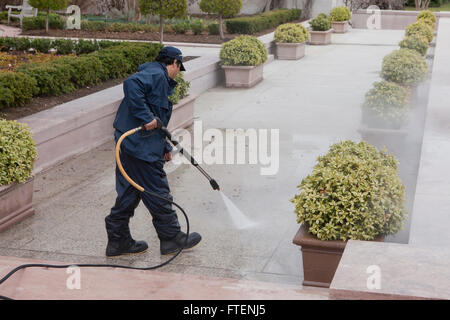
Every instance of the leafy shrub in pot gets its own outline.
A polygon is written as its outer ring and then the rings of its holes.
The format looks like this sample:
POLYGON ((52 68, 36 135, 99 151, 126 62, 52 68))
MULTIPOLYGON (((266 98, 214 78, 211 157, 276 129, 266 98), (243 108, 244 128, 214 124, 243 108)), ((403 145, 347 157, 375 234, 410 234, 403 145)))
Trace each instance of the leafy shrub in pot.
POLYGON ((433 28, 424 22, 422 21, 418 21, 407 26, 406 30, 405 31, 405 36, 419 35, 424 37, 427 38, 428 42, 431 43, 434 37, 434 33, 433 28))
POLYGON ((409 109, 408 102, 409 93, 407 89, 392 82, 385 81, 375 82, 372 89, 365 95, 365 101, 362 106, 364 116, 365 114, 364 122, 370 126, 393 128, 397 128, 401 126, 407 118, 409 109))
POLYGON ((181 99, 185 98, 188 94, 188 91, 191 83, 185 80, 184 79, 183 73, 179 73, 175 79, 176 83, 177 81, 177 86, 175 87, 174 92, 169 98, 169 99, 174 105, 178 103, 181 99))
POLYGON ((313 19, 309 22, 313 31, 327 31, 331 29, 331 22, 329 18, 324 14, 322 13, 317 16, 317 17, 313 19))
POLYGON ((350 20, 351 14, 350 10, 345 6, 339 6, 333 8, 330 13, 330 17, 331 21, 346 21, 350 20))
POLYGON ((276 42, 281 43, 303 43, 307 41, 309 37, 309 33, 305 27, 300 24, 288 23, 279 26, 275 31, 274 37, 276 42))
POLYGON ((265 46, 261 41, 254 37, 250 36, 243 35, 223 44, 220 53, 220 58, 223 65, 228 66, 257 66, 262 64, 267 61, 268 55, 265 46))
POLYGON ((428 67, 423 57, 415 51, 410 49, 401 49, 395 51, 388 55, 383 60, 381 75, 383 79, 403 85, 415 85, 424 79, 426 75, 428 67))
POLYGON ((318 162, 310 175, 303 179, 299 187, 300 192, 291 200, 295 205, 295 212, 297 216, 297 222, 307 225, 310 233, 322 240, 372 240, 380 234, 395 234, 400 230, 406 214, 405 205, 405 189, 398 175, 398 163, 394 157, 364 142, 356 143, 352 141, 345 141, 331 146, 327 154, 318 158, 318 162))
POLYGON ((434 29, 435 28, 436 20, 437 22, 436 17, 431 10, 424 10, 420 12, 417 17, 417 21, 421 21, 429 25, 434 29))
POLYGON ((25 124, 15 121, 11 121, 0 119, 0 186, 7 185, 13 183, 22 183, 29 179, 32 175, 33 164, 36 158, 36 147, 29 127, 25 124))
POLYGON ((429 45, 428 40, 424 37, 417 34, 415 35, 409 36, 404 38, 399 44, 400 48, 405 48, 417 51, 417 52, 423 56, 425 56, 429 47, 429 45))

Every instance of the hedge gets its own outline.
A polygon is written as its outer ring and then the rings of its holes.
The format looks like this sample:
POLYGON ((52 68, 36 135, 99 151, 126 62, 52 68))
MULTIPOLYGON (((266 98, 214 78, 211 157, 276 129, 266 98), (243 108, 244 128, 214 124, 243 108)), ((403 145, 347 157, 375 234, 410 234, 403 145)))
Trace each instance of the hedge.
POLYGON ((276 27, 281 24, 283 24, 294 20, 298 20, 301 15, 301 9, 281 9, 263 13, 259 15, 250 17, 242 17, 229 19, 225 21, 227 32, 231 34, 252 34, 268 29, 276 27))

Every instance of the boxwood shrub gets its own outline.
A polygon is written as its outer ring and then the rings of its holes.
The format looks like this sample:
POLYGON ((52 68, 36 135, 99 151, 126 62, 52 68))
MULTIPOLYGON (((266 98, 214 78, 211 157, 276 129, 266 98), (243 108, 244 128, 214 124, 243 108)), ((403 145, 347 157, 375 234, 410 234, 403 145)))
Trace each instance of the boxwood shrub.
POLYGON ((384 151, 380 151, 365 142, 344 141, 331 146, 329 152, 325 155, 320 157, 311 174, 304 178, 298 187, 300 191, 291 201, 295 204, 295 211, 298 223, 304 224, 309 228, 309 232, 323 240, 372 240, 380 234, 388 235, 397 233, 402 228, 402 222, 406 216, 405 203, 405 189, 398 175, 398 163, 393 156, 389 155, 384 151))
POLYGON ((262 13, 262 14, 250 17, 241 17, 229 19, 225 21, 226 29, 228 33, 233 34, 253 34, 261 31, 267 29, 273 28, 277 26, 294 20, 298 20, 301 15, 301 10, 297 9, 280 9, 262 13))
MULTIPOLYGON (((37 17, 25 17, 23 18, 23 22, 22 29, 25 30, 38 30, 45 29, 46 19, 46 18, 45 14, 39 13, 37 17)), ((50 13, 49 18, 49 28, 52 29, 64 29, 65 27, 65 20, 61 18, 61 16, 57 14, 50 13)))
POLYGON ((191 83, 185 80, 184 79, 183 73, 180 72, 175 79, 176 83, 177 81, 177 85, 175 88, 174 92, 169 98, 169 99, 174 105, 178 103, 181 99, 185 98, 188 94, 188 91, 191 83))
POLYGON ((381 75, 383 79, 403 85, 415 85, 424 79, 426 75, 428 67, 426 62, 422 56, 416 51, 409 49, 401 49, 395 51, 383 58, 381 75))
POLYGON ((309 33, 307 29, 300 24, 288 23, 279 26, 275 31, 274 38, 276 42, 283 43, 303 43, 307 41, 309 37, 309 33))
POLYGON ((16 72, 0 72, 0 109, 7 107, 16 106, 21 106, 31 101, 32 97, 38 93, 39 89, 37 85, 37 81, 32 77, 28 75, 22 73, 16 72))
POLYGON ((351 13, 349 9, 345 6, 337 6, 339 7, 334 7, 330 12, 330 17, 331 21, 346 21, 350 20, 351 16, 351 13))
POLYGON ((436 17, 431 10, 424 10, 420 12, 417 17, 417 21, 421 21, 429 25, 434 29, 435 28, 436 20, 437 22, 436 17))
POLYGON ((261 41, 254 37, 245 35, 241 35, 230 41, 223 44, 220 53, 220 58, 223 65, 230 66, 257 66, 267 61, 268 55, 265 46, 261 41))
POLYGON ((427 39, 426 38, 416 34, 416 35, 409 36, 404 38, 399 44, 400 47, 403 48, 411 49, 417 51, 420 55, 425 56, 426 53, 429 47, 429 44, 427 39))
POLYGON ((311 27, 313 31, 327 31, 331 29, 332 25, 329 17, 322 13, 317 16, 317 17, 313 19, 309 22, 311 27))
POLYGON ((9 121, 4 119, 0 119, 0 186, 7 185, 14 183, 21 183, 27 181, 32 175, 33 165, 37 155, 36 150, 36 146, 32 137, 32 133, 27 125, 16 121, 9 121))
POLYGON ((422 21, 418 21, 407 26, 406 30, 405 31, 405 36, 419 35, 420 36, 427 38, 428 42, 431 43, 434 37, 434 32, 433 28, 424 22, 422 21))

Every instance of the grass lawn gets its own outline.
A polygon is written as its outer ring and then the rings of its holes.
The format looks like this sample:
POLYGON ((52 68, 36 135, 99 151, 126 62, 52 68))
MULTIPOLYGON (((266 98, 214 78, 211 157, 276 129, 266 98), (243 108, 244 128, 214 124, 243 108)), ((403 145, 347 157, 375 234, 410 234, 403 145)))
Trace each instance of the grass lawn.
MULTIPOLYGON (((428 10, 435 12, 446 11, 450 11, 450 3, 446 3, 439 7, 429 7, 428 10)), ((416 8, 414 7, 407 7, 406 5, 405 10, 412 11, 416 11, 416 8)))

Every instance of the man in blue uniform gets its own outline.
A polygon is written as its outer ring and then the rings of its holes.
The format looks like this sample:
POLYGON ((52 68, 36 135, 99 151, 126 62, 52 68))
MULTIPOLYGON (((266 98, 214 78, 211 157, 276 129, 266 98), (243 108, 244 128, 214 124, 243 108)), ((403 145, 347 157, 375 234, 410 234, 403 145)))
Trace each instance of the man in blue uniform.
MULTIPOLYGON (((118 110, 114 123, 116 143, 122 134, 130 130, 144 125, 148 133, 137 133, 126 138, 122 143, 121 158, 122 165, 132 180, 139 184, 146 190, 157 194, 164 198, 172 200, 166 174, 163 168, 165 161, 172 161, 172 147, 166 139, 162 131, 157 130, 157 116, 167 128, 172 112, 172 104, 168 98, 173 92, 177 84, 174 80, 180 71, 185 71, 182 61, 182 54, 179 49, 172 47, 165 47, 160 52, 155 62, 149 62, 140 66, 137 72, 124 81, 124 98, 118 110)), ((105 219, 108 240, 106 255, 110 257, 144 252, 149 248, 145 241, 136 241, 132 238, 129 227, 129 221, 141 199, 153 217, 153 223, 160 241, 161 254, 169 254, 177 252, 181 247, 191 248, 201 242, 201 236, 197 233, 190 233, 185 246, 187 235, 181 231, 177 215, 170 202, 161 199, 139 191, 129 184, 116 167, 116 186, 117 196, 115 204, 110 213, 105 219)))

